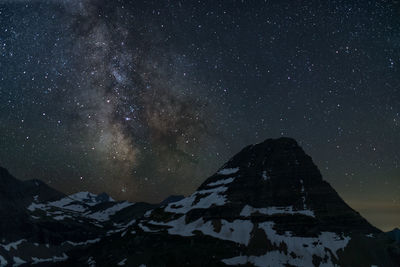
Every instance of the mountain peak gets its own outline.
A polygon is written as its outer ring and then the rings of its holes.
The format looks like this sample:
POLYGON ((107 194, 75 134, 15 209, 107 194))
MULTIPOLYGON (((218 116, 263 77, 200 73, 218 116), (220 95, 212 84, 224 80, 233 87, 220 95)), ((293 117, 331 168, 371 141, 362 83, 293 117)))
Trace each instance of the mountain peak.
POLYGON ((323 180, 317 168, 312 161, 311 157, 307 155, 294 139, 286 137, 276 139, 268 139, 263 142, 253 145, 247 146, 226 163, 221 169, 237 168, 253 172, 264 173, 264 176, 269 174, 269 177, 278 176, 282 179, 284 178, 297 179, 293 172, 305 172, 307 168, 311 174, 304 179, 311 179, 323 180), (288 175, 282 175, 284 171, 288 175))
POLYGON ((2 167, 0 167, 0 183, 6 183, 4 184, 10 183, 14 184, 16 183, 20 183, 20 181, 19 181, 10 174, 8 170, 2 167))
POLYGON ((264 220, 280 221, 274 226, 279 229, 285 229, 303 236, 315 236, 322 231, 328 231, 336 233, 349 233, 355 231, 366 234, 380 232, 346 204, 332 187, 324 180, 318 168, 313 162, 311 157, 307 155, 293 138, 280 138, 278 139, 268 139, 259 144, 247 146, 232 158, 202 184, 194 194, 177 202, 167 205, 164 212, 175 214, 185 214, 186 222, 192 222, 202 218, 206 220, 217 217, 228 218, 249 218, 255 216, 264 220), (293 220, 301 222, 293 225, 293 220))
POLYGON ((258 181, 264 181, 279 179, 283 186, 285 180, 291 181, 291 185, 287 184, 285 190, 292 187, 303 188, 305 184, 314 181, 322 181, 322 177, 317 167, 313 162, 311 157, 307 155, 294 139, 286 137, 275 139, 268 139, 263 142, 245 147, 218 170, 218 172, 205 181, 200 187, 201 190, 208 184, 217 182, 219 180, 235 174, 242 179, 258 181))

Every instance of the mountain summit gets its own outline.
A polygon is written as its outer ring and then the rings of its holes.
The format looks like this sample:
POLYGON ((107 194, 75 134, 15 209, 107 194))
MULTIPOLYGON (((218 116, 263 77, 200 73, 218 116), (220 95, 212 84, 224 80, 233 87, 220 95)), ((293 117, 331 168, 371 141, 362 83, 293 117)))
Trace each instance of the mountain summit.
POLYGON ((165 207, 163 211, 171 215, 176 214, 185 214, 188 221, 193 221, 201 217, 205 219, 218 217, 235 218, 255 217, 279 222, 275 224, 275 228, 300 234, 304 236, 317 236, 322 230, 346 234, 357 232, 368 234, 380 232, 346 204, 329 184, 323 180, 318 169, 293 138, 281 138, 276 140, 269 139, 262 143, 246 147, 229 161, 215 174, 206 180, 193 195, 180 201, 172 203, 165 207))
POLYGON ((209 178, 199 187, 199 191, 216 191, 220 188, 226 188, 222 195, 226 198, 224 207, 228 207, 232 216, 242 215, 264 217, 278 217, 280 228, 308 236, 316 236, 321 230, 342 233, 360 232, 365 233, 376 233, 380 231, 372 226, 363 218, 343 201, 336 192, 322 177, 317 167, 295 140, 288 138, 269 139, 262 143, 246 147, 229 161, 214 175, 209 178), (292 225, 295 218, 296 224, 292 225))

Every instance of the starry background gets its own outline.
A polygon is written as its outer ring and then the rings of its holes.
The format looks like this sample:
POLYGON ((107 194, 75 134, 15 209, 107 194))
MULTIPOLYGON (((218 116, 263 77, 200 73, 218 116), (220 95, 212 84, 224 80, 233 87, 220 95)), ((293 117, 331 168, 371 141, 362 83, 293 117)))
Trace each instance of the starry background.
POLYGON ((87 190, 94 192, 106 191, 116 199, 156 202, 171 194, 189 194, 208 176, 245 145, 282 136, 294 137, 313 158, 324 176, 350 205, 381 229, 387 230, 400 225, 400 16, 398 1, 192 1, 65 0, 0 0, 0 165, 7 168, 20 179, 37 178, 66 193, 87 190))

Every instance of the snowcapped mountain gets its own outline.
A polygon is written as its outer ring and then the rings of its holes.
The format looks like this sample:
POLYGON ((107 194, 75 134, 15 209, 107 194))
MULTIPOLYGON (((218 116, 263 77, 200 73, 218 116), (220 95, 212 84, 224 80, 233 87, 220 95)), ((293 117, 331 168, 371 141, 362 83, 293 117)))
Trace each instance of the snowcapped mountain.
MULTIPOLYGON (((331 186, 324 180, 310 157, 309 158, 293 139, 282 138, 277 140, 268 140, 263 143, 245 148, 222 167, 219 171, 204 182, 195 193, 179 201, 154 210, 145 217, 137 226, 137 230, 149 233, 165 233, 186 238, 201 237, 212 238, 231 242, 240 252, 224 257, 219 260, 227 265, 284 266, 306 266, 321 265, 332 266, 345 262, 346 248, 351 248, 354 242, 374 240, 381 232, 370 224, 342 200, 331 186)), ((371 263, 379 262, 379 257, 370 253, 370 259, 371 263)))
POLYGON ((35 211, 39 211, 39 213, 45 212, 45 215, 51 217, 55 220, 63 220, 67 218, 72 219, 80 219, 84 218, 93 219, 96 223, 100 222, 109 221, 111 216, 123 209, 135 204, 126 201, 122 202, 116 202, 111 198, 107 196, 109 198, 104 198, 104 194, 98 195, 87 192, 79 192, 55 201, 43 203, 37 201, 38 196, 34 196, 33 201, 27 208, 32 213, 31 217, 37 217, 35 211))
POLYGON ((37 234, 19 239, 15 238, 0 246, 0 264, 6 260, 8 264, 35 263, 64 266, 239 266, 399 266, 400 247, 384 233, 367 222, 360 214, 349 207, 323 178, 312 160, 292 138, 267 139, 264 143, 246 147, 210 177, 189 197, 172 196, 159 205, 140 203, 117 202, 105 195, 95 195, 84 191, 70 196, 45 197, 33 190, 22 206, 24 215, 34 227, 36 232, 45 233, 46 239, 37 234), (45 256, 36 251, 32 249, 36 243, 45 256), (22 253, 24 244, 31 244, 29 249, 22 253))

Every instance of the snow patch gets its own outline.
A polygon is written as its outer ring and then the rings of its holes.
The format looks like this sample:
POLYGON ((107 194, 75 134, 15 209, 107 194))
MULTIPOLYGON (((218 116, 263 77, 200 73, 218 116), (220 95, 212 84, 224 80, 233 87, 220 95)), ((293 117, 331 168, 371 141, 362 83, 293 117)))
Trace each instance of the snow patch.
POLYGON ((136 219, 134 219, 129 222, 125 224, 115 224, 114 222, 113 226, 116 228, 107 232, 107 236, 110 236, 112 234, 122 232, 121 237, 123 237, 126 233, 127 228, 132 225, 136 222, 136 219))
MULTIPOLYGON (((68 196, 68 197, 76 201, 82 202, 90 206, 94 206, 102 202, 98 200, 99 195, 88 192, 79 192, 68 196)), ((111 202, 115 202, 115 200, 110 197, 108 197, 108 201, 111 202)))
POLYGON ((152 230, 146 226, 141 223, 139 223, 138 226, 145 232, 158 232, 158 230, 152 230))
POLYGON ((237 173, 239 170, 239 168, 227 168, 223 169, 217 172, 219 173, 216 174, 225 175, 231 175, 237 173))
POLYGON ((0 255, 0 266, 6 266, 8 262, 4 257, 0 255))
POLYGON ((237 256, 232 258, 220 260, 224 263, 228 265, 244 265, 249 262, 250 262, 250 260, 249 258, 253 256, 237 256))
POLYGON ((151 221, 147 223, 157 225, 169 226, 168 233, 173 235, 188 236, 194 236, 193 231, 199 231, 206 235, 214 237, 219 239, 232 241, 241 244, 248 245, 250 238, 250 234, 253 228, 253 223, 248 220, 234 220, 233 222, 229 222, 225 220, 220 220, 221 228, 219 232, 216 232, 213 225, 211 221, 205 222, 202 217, 192 223, 186 224, 186 215, 176 220, 164 223, 165 222, 161 222, 151 221))
POLYGON ((210 187, 218 185, 223 185, 228 184, 233 182, 235 178, 227 178, 229 179, 225 179, 214 182, 208 184, 206 185, 210 187))
POLYGON ((71 216, 67 215, 61 215, 53 217, 54 220, 63 220, 67 218, 73 218, 71 216))
POLYGON ((306 209, 302 210, 295 210, 294 211, 293 206, 281 207, 273 207, 275 206, 264 208, 255 208, 248 205, 246 205, 242 210, 239 216, 250 217, 253 213, 258 212, 267 215, 288 214, 294 215, 295 214, 299 214, 308 216, 316 218, 315 217, 314 212, 311 210, 306 209))
POLYGON ((132 205, 134 205, 134 203, 129 202, 125 201, 125 202, 118 203, 107 209, 93 213, 89 214, 84 214, 86 217, 94 219, 100 221, 105 221, 109 220, 110 216, 111 216, 115 214, 119 211, 132 205))
MULTIPOLYGON (((79 204, 71 204, 75 201, 67 197, 57 201, 46 203, 48 204, 38 203, 33 202, 26 208, 29 210, 33 212, 34 211, 38 209, 38 210, 47 211, 51 209, 53 207, 60 208, 72 211, 78 212, 82 212, 87 211, 85 207, 79 204)), ((47 214, 50 216, 53 214, 49 213, 47 214)))
POLYGON ((49 206, 65 209, 78 212, 82 212, 86 211, 87 208, 83 206, 80 204, 73 204, 73 203, 78 201, 74 199, 69 197, 66 197, 59 200, 51 202, 48 203, 49 206))
POLYGON ((85 242, 75 242, 69 241, 63 242, 69 244, 73 246, 82 246, 90 244, 93 244, 98 242, 102 239, 99 238, 96 238, 96 239, 84 241, 85 242))
POLYGON ((29 210, 33 212, 34 211, 37 209, 43 210, 47 210, 48 208, 45 204, 41 204, 33 202, 26 208, 29 210))
POLYGON ((270 179, 271 178, 267 175, 267 171, 264 170, 262 173, 262 177, 264 181, 266 181, 270 179))
POLYGON ((117 264, 118 266, 122 266, 126 264, 127 258, 124 259, 117 264))
POLYGON ((14 262, 13 267, 17 267, 18 266, 26 263, 27 262, 21 259, 22 258, 16 257, 14 255, 13 260, 14 262))
POLYGON ((221 194, 225 192, 229 188, 220 186, 215 188, 204 190, 198 191, 193 194, 192 195, 181 200, 173 203, 168 204, 164 209, 164 211, 168 212, 184 214, 193 209, 207 209, 213 205, 220 206, 224 205, 226 202, 226 196, 221 194), (203 194, 207 194, 207 196, 202 197, 198 202, 194 204, 194 202, 198 196, 203 194))
POLYGON ((42 258, 32 257, 32 264, 37 264, 45 262, 56 262, 65 261, 69 258, 68 257, 64 252, 62 256, 54 256, 51 258, 42 258))
POLYGON ((150 216, 153 211, 153 209, 146 211, 146 214, 145 212, 144 217, 150 217, 150 216))
POLYGON ((92 258, 94 257, 89 257, 88 261, 87 262, 89 266, 90 267, 95 267, 96 265, 96 261, 92 258))
MULTIPOLYGON (((289 256, 284 254, 279 251, 271 251, 264 255, 258 256, 238 256, 233 258, 222 260, 225 264, 230 265, 243 265, 249 263, 253 264, 255 266, 265 267, 268 266, 285 267, 288 261, 289 256)), ((300 265, 298 266, 302 266, 304 265, 300 265)), ((315 265, 311 265, 309 266, 313 266, 315 265)))
POLYGON ((26 239, 23 239, 13 242, 10 243, 5 245, 0 244, 0 246, 2 246, 6 251, 10 251, 11 248, 15 249, 16 250, 17 250, 19 245, 22 243, 27 241, 26 239))

